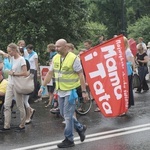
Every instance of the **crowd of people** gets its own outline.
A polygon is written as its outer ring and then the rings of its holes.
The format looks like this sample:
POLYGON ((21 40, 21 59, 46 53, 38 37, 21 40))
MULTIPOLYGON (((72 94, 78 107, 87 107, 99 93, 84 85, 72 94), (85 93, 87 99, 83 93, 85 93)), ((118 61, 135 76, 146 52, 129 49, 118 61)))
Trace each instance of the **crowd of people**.
MULTIPOLYGON (((57 145, 60 148, 65 148, 74 146, 74 128, 79 135, 82 143, 85 139, 85 132, 87 127, 78 121, 75 114, 75 102, 78 94, 76 89, 81 88, 81 94, 84 100, 88 102, 88 94, 86 90, 87 85, 84 73, 80 59, 78 56, 86 51, 90 50, 92 47, 92 40, 86 40, 82 43, 84 47, 80 50, 77 56, 74 52, 75 46, 71 43, 67 43, 66 39, 58 39, 55 44, 51 43, 47 45, 47 51, 49 54, 49 70, 39 90, 37 87, 38 81, 37 77, 38 77, 40 72, 38 64, 38 53, 34 50, 34 46, 31 44, 26 45, 24 40, 20 40, 17 44, 11 42, 7 47, 7 53, 1 50, 0 51, 0 97, 3 97, 3 101, 4 105, 4 127, 0 131, 1 132, 5 132, 11 130, 11 108, 12 100, 15 99, 17 107, 20 112, 20 125, 14 130, 18 132, 25 130, 26 124, 32 123, 31 122, 34 114, 36 110, 30 106, 29 102, 29 98, 37 99, 42 96, 45 91, 47 86, 49 97, 48 101, 45 107, 51 106, 55 92, 58 96, 59 111, 61 115, 65 121, 65 126, 64 133, 65 139, 61 143, 57 145), (19 93, 17 93, 14 87, 13 80, 14 76, 28 76, 31 72, 34 76, 34 91, 30 95, 26 95, 19 93), (52 85, 48 85, 51 80, 52 85)), ((124 37, 125 52, 127 69, 129 85, 129 104, 128 108, 134 105, 134 96, 133 92, 132 83, 133 73, 137 72, 140 78, 141 82, 140 86, 137 88, 136 93, 142 93, 149 90, 146 78, 147 75, 150 76, 150 42, 146 45, 143 41, 143 37, 139 37, 137 46, 135 48, 137 52, 136 56, 134 56, 131 49, 127 38, 124 37)), ((105 42, 105 38, 104 35, 100 35, 98 44, 101 44, 105 42)), ((97 105, 95 112, 101 112, 97 105)), ((115 34, 114 38, 118 36, 115 34)))

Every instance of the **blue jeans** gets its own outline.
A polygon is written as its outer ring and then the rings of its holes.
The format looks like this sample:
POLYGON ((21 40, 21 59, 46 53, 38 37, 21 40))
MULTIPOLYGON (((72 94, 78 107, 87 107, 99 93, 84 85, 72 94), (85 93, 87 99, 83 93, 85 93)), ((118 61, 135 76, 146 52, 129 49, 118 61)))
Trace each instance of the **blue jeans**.
POLYGON ((66 125, 64 131, 64 135, 68 140, 73 141, 74 137, 73 130, 74 132, 74 127, 75 129, 76 130, 82 131, 81 130, 83 129, 83 125, 80 123, 78 121, 74 116, 75 108, 75 104, 71 104, 68 102, 69 96, 63 97, 59 97, 58 95, 58 100, 60 112, 61 116, 65 119, 66 125))

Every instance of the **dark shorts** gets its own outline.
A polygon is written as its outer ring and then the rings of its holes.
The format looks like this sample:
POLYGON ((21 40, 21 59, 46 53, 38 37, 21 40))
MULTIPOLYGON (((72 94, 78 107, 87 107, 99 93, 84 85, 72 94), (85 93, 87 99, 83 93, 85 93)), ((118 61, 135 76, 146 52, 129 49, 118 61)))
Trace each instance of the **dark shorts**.
POLYGON ((54 81, 52 86, 50 85, 47 86, 47 89, 49 93, 53 93, 55 89, 55 83, 54 81))

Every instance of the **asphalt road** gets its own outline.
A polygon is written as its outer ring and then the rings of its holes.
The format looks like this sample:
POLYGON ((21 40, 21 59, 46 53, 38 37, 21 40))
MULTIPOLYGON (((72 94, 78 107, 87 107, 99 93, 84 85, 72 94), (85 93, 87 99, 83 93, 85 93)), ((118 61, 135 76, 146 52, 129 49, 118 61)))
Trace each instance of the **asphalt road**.
MULTIPOLYGON (((77 115, 78 120, 83 123, 87 125, 86 137, 85 141, 81 143, 76 132, 75 135, 75 147, 69 148, 69 150, 150 150, 150 91, 143 93, 139 94, 135 93, 135 106, 130 108, 126 116, 113 118, 105 118, 102 114, 98 112, 94 112, 95 106, 94 102, 90 112, 86 116, 81 116, 77 115)), ((63 133, 64 125, 62 122, 63 120, 62 118, 52 114, 49 112, 49 108, 44 108, 45 104, 44 103, 46 99, 36 103, 31 103, 31 106, 36 109, 36 111, 32 123, 26 126, 25 132, 18 132, 20 133, 14 131, 13 127, 19 125, 19 115, 17 110, 16 118, 12 118, 12 131, 5 133, 0 133, 0 150, 46 150, 57 149, 56 145, 64 139, 63 133)))

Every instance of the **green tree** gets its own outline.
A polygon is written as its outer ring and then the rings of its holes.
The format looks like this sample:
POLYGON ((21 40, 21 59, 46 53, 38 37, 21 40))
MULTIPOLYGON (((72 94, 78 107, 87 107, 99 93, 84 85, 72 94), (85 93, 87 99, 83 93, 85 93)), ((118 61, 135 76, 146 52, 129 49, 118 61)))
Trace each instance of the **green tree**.
POLYGON ((149 0, 135 0, 137 1, 131 0, 81 0, 85 3, 87 8, 85 9, 89 10, 90 8, 88 20, 90 23, 90 21, 104 24, 107 28, 108 30, 108 38, 110 38, 115 34, 119 34, 125 32, 126 32, 128 26, 129 26, 134 23, 140 18, 147 15, 150 15, 149 12, 150 7, 149 2, 149 0))
MULTIPOLYGON (((126 6, 128 10, 129 7, 129 13, 131 10, 132 9, 131 15, 132 13, 132 18, 129 20, 135 20, 135 21, 143 16, 149 15, 150 4, 149 6, 150 1, 148 0, 135 0, 137 1, 131 0, 125 0, 126 2, 126 6)), ((129 14, 131 13, 127 14, 127 17, 129 14)))
POLYGON ((91 1, 96 5, 96 9, 95 9, 93 14, 91 15, 91 19, 92 21, 101 23, 105 25, 108 29, 108 38, 114 37, 113 36, 114 34, 118 34, 124 32, 125 32, 123 28, 122 27, 122 0, 112 0, 114 1, 110 0, 93 1, 95 0, 91 1))
POLYGON ((150 41, 149 37, 150 33, 150 17, 146 16, 143 17, 136 21, 133 25, 129 26, 128 31, 128 36, 129 38, 133 38, 137 40, 137 38, 142 36, 144 39, 144 40, 146 43, 150 41))
POLYGON ((103 24, 97 23, 99 22, 87 22, 86 25, 87 30, 89 31, 90 37, 90 38, 93 42, 93 46, 98 44, 100 42, 98 42, 100 34, 101 35, 107 35, 108 34, 107 31, 108 33, 107 29, 108 31, 107 27, 103 24))
POLYGON ((76 44, 80 41, 82 37, 86 36, 84 25, 86 24, 86 17, 85 10, 79 6, 81 5, 77 1, 71 0, 18 0, 1 0, 0 3, 1 8, 0 11, 0 18, 1 22, 0 26, 1 30, 0 39, 0 45, 2 49, 6 48, 7 44, 11 42, 16 42, 21 39, 25 40, 27 44, 32 43, 35 47, 35 48, 42 59, 45 57, 45 49, 47 44, 55 41, 60 38, 64 38, 68 41, 76 44))

